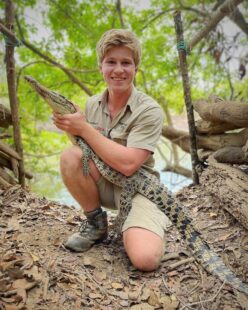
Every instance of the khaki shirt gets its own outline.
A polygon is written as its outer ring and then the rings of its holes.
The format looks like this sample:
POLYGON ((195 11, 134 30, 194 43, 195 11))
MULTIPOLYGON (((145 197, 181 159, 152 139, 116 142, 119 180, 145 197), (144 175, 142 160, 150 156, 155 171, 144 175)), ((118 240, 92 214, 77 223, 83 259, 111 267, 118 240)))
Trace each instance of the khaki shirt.
POLYGON ((95 128, 105 136, 120 144, 128 147, 144 149, 153 152, 142 167, 147 169, 158 176, 158 172, 153 169, 154 163, 153 153, 161 134, 164 117, 162 109, 156 101, 144 93, 134 87, 127 103, 112 121, 107 108, 107 102, 108 90, 106 90, 101 94, 90 97, 86 105, 85 112, 86 120, 95 128))

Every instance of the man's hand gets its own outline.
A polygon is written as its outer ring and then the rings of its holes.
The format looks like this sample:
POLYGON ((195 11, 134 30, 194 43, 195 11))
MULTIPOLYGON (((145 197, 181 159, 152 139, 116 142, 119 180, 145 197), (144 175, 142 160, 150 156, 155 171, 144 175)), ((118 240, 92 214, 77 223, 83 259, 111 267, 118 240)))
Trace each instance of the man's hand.
POLYGON ((57 128, 58 128, 72 135, 82 136, 82 134, 84 130, 84 125, 86 124, 86 120, 83 112, 81 111, 79 106, 75 106, 76 110, 76 112, 72 114, 64 114, 64 115, 57 113, 53 113, 53 118, 52 116, 53 121, 57 128))

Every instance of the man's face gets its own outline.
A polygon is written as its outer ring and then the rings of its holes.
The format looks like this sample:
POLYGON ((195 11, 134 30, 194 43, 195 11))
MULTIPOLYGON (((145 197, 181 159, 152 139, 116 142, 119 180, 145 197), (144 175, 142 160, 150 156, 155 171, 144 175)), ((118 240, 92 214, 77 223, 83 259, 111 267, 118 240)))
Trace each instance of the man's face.
POLYGON ((117 46, 110 49, 106 54, 100 66, 100 71, 102 72, 104 79, 107 84, 110 91, 127 91, 131 89, 136 72, 136 68, 131 50, 127 47, 123 46, 117 46))

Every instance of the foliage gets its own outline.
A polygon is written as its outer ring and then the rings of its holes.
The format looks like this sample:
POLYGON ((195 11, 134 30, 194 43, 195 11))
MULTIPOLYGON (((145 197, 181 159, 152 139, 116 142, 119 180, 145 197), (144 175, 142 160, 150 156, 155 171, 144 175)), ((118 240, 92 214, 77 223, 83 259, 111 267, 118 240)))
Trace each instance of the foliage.
MULTIPOLYGON (((134 31, 142 42, 143 57, 136 79, 136 86, 157 99, 164 96, 170 108, 178 112, 183 110, 183 94, 179 69, 173 18, 173 9, 182 9, 185 37, 188 41, 209 20, 214 6, 213 1, 203 1, 189 0, 185 1, 151 0, 149 7, 140 7, 143 1, 122 1, 121 13, 118 11, 115 0, 67 0, 15 0, 17 17, 20 28, 16 28, 16 33, 18 37, 32 44, 39 52, 67 68, 79 81, 89 88, 92 94, 102 91, 105 87, 97 68, 95 46, 102 33, 111 28, 121 28, 120 13, 123 17, 125 27, 134 31)), ((24 147, 25 153, 36 155, 53 153, 65 145, 66 137, 56 133, 48 134, 44 131, 50 118, 51 112, 38 96, 30 89, 23 79, 23 75, 31 75, 48 87, 61 93, 84 108, 88 95, 61 70, 24 45, 16 49, 16 65, 18 76, 18 97, 20 104, 21 123, 24 147)), ((247 97, 247 79, 240 80, 238 69, 242 59, 235 60, 229 54, 231 48, 236 58, 240 56, 240 52, 247 42, 247 38, 238 27, 233 37, 228 36, 224 28, 228 20, 227 17, 208 37, 200 42, 192 52, 188 59, 193 99, 207 96, 212 92, 227 98, 233 97, 241 100, 247 97)), ((54 162, 51 157, 43 158, 26 156, 28 167, 35 171, 54 170, 54 162)), ((4 19, 4 4, 0 3, 0 18, 4 19)), ((6 79, 0 79, 0 89, 6 89, 6 79)), ((247 3, 242 4, 244 17, 247 17, 247 3)), ((4 53, 3 43, 0 47, 0 55, 4 53)))

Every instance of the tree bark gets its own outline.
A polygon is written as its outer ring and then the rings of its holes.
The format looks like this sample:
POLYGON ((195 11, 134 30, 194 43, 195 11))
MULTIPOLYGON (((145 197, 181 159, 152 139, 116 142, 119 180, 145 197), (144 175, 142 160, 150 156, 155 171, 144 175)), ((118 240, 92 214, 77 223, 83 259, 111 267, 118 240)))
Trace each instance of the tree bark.
POLYGON ((166 126, 164 125, 162 129, 162 136, 168 139, 172 142, 179 146, 181 149, 188 153, 190 153, 189 134, 188 132, 180 130, 178 130, 171 126, 166 126))
MULTIPOLYGON (((248 138, 248 127, 240 132, 222 134, 218 135, 196 135, 198 149, 202 149, 201 148, 215 151, 223 147, 228 146, 233 146, 240 147, 244 146, 248 138)), ((189 133, 185 131, 178 130, 172 127, 168 126, 163 126, 162 133, 163 136, 181 147, 184 151, 189 153, 190 151, 189 133)))
POLYGON ((193 103, 194 108, 199 114, 201 118, 207 121, 216 122, 224 122, 232 124, 240 128, 244 127, 248 127, 248 104, 237 103, 230 101, 226 101, 213 103, 209 103, 205 100, 200 99, 193 103))
POLYGON ((193 109, 191 97, 191 93, 189 79, 188 75, 187 60, 186 56, 187 52, 183 47, 179 49, 179 45, 183 43, 184 45, 184 40, 183 29, 180 12, 175 12, 174 17, 175 29, 176 33, 178 50, 180 66, 181 70, 182 79, 184 94, 184 99, 186 107, 187 113, 187 117, 189 129, 190 145, 190 150, 192 166, 192 178, 194 184, 199 184, 199 177, 197 171, 197 166, 199 165, 199 161, 197 153, 196 132, 195 126, 193 109))
POLYGON ((200 41, 207 36, 210 31, 214 29, 221 20, 227 15, 234 11, 234 9, 244 0, 226 0, 217 10, 217 11, 213 13, 212 17, 209 21, 207 25, 197 33, 196 34, 189 42, 189 50, 192 50, 195 45, 200 41))
POLYGON ((11 114, 9 110, 10 109, 7 109, 4 105, 0 104, 0 127, 4 128, 8 128, 12 123, 12 119, 11 114))
POLYGON ((11 147, 4 143, 0 141, 0 151, 1 151, 16 159, 20 161, 21 159, 20 155, 14 150, 11 147))
MULTIPOLYGON (((12 171, 17 178, 18 176, 18 170, 15 167, 19 166, 17 160, 12 157, 11 157, 5 153, 4 154, 0 152, 0 167, 5 167, 12 171), (17 172, 15 171, 17 170, 17 172)), ((28 179, 32 179, 33 177, 34 176, 30 173, 24 170, 25 176, 28 179)))
POLYGON ((197 133, 202 134, 218 134, 223 133, 226 131, 228 131, 240 128, 241 127, 234 124, 229 123, 220 121, 218 122, 214 122, 208 121, 201 119, 200 119, 196 121, 196 129, 197 133))
POLYGON ((0 24, 0 31, 12 41, 13 43, 18 45, 19 43, 20 45, 20 42, 12 32, 1 23, 0 24))
POLYGON ((1 188, 6 189, 12 185, 5 180, 5 179, 0 176, 0 186, 1 188))
MULTIPOLYGON (((19 123, 19 115, 17 98, 16 93, 15 67, 14 52, 14 47, 11 43, 11 45, 6 45, 6 66, 7 74, 8 90, 11 110, 13 126, 14 139, 15 143, 16 150, 20 156, 19 163, 19 181, 22 186, 25 186, 24 166, 23 161, 23 149, 22 145, 20 128, 19 123)), ((13 30, 14 20, 14 8, 13 4, 11 0, 6 0, 5 14, 6 16, 6 24, 7 28, 11 31, 13 30)))
POLYGON ((210 157, 208 161, 209 164, 208 168, 203 171, 200 177, 201 184, 206 184, 206 190, 220 200, 221 206, 227 211, 235 218, 248 230, 248 174, 244 172, 237 168, 235 168, 226 164, 217 163, 214 158, 210 157))
POLYGON ((220 163, 239 164, 239 165, 244 164, 248 164, 248 153, 243 150, 243 148, 239 147, 232 147, 228 146, 230 147, 225 147, 220 149, 213 153, 213 157, 220 163))
POLYGON ((13 185, 17 184, 17 181, 11 176, 2 168, 0 166, 0 176, 6 181, 10 184, 13 185))
MULTIPOLYGON (((239 9, 237 7, 228 17, 246 34, 248 37, 248 24, 245 19, 243 15, 239 9)), ((217 11, 215 10, 226 0, 218 0, 215 6, 214 5, 213 11, 217 11)))

